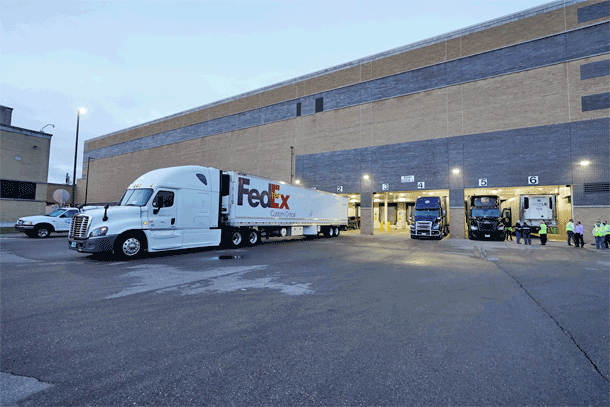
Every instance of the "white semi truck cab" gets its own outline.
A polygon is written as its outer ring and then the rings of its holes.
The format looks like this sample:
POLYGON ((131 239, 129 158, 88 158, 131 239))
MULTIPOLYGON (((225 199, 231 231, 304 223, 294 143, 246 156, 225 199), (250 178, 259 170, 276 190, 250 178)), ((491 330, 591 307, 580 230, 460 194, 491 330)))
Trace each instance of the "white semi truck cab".
POLYGON ((116 206, 107 206, 78 214, 73 219, 68 237, 70 249, 85 253, 114 252, 118 257, 131 258, 136 257, 144 251, 152 252, 210 246, 218 246, 222 242, 234 247, 257 244, 262 237, 280 236, 315 235, 321 233, 329 237, 337 236, 341 230, 346 228, 348 207, 347 197, 301 187, 233 171, 226 172, 209 167, 191 165, 153 170, 141 176, 129 186, 116 206))

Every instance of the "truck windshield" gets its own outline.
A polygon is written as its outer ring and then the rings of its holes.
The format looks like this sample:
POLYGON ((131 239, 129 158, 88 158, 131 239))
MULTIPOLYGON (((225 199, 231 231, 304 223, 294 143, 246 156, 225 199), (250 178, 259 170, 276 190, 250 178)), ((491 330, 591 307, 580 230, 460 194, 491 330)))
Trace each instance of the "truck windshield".
POLYGON ((119 203, 120 206, 143 206, 147 203, 153 192, 153 189, 129 189, 125 191, 119 203))
POLYGON ((473 208, 472 211, 472 216, 475 217, 496 217, 496 218, 500 217, 500 210, 497 208, 473 208))
POLYGON ((440 214, 439 213, 438 209, 415 209, 414 214, 414 216, 419 217, 436 217, 440 214))

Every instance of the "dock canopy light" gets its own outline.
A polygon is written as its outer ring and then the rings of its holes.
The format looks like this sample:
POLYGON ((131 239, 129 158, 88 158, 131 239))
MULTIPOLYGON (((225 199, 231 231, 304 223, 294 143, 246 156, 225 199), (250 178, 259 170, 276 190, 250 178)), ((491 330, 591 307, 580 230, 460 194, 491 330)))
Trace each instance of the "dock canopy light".
POLYGON ((586 160, 584 160, 580 162, 580 165, 583 166, 588 166, 590 163, 590 161, 586 160))
POLYGON ((363 176, 364 181, 365 180, 369 180, 369 175, 365 174, 363 176))
POLYGON ((455 168, 452 170, 453 174, 458 174, 460 173, 460 169, 459 168, 455 168))

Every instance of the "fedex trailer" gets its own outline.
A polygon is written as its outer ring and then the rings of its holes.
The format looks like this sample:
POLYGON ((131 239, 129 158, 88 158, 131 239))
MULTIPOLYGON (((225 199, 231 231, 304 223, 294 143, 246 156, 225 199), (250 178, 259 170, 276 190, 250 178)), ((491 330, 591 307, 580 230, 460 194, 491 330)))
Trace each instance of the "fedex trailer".
POLYGON ((263 238, 275 236, 315 236, 322 234, 327 237, 334 237, 347 227, 348 219, 348 198, 331 193, 310 189, 234 171, 222 171, 215 168, 191 165, 153 170, 141 176, 129 186, 116 206, 107 206, 78 214, 73 219, 68 238, 70 249, 85 253, 112 252, 119 257, 132 258, 139 256, 144 251, 153 252, 220 245, 225 244, 232 247, 255 245, 263 238))

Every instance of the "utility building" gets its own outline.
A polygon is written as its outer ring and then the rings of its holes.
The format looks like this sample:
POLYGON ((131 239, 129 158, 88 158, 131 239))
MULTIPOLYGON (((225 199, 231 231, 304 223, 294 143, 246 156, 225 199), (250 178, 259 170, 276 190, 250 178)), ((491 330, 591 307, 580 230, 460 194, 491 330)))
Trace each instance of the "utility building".
POLYGON ((52 135, 41 131, 36 131, 17 127, 12 125, 12 108, 5 106, 0 106, 0 150, 1 154, 0 165, 0 226, 13 226, 18 217, 39 214, 44 214, 48 198, 48 186, 47 181, 49 162, 50 147, 52 135))
MULTIPOLYGON (((558 231, 564 231, 566 221, 572 217, 590 226, 598 218, 609 220, 610 207, 610 2, 597 0, 562 0, 311 74, 93 139, 85 143, 83 174, 89 174, 88 202, 116 202, 129 183, 145 172, 161 167, 194 164, 244 172, 350 196, 352 216, 361 216, 362 233, 372 233, 375 227, 407 228, 414 203, 418 196, 446 196, 449 202, 451 237, 466 237, 466 203, 471 196, 494 194, 512 211, 513 224, 521 215, 519 204, 522 197, 549 196, 558 231)), ((85 182, 80 180, 78 200, 83 203, 85 182)))

